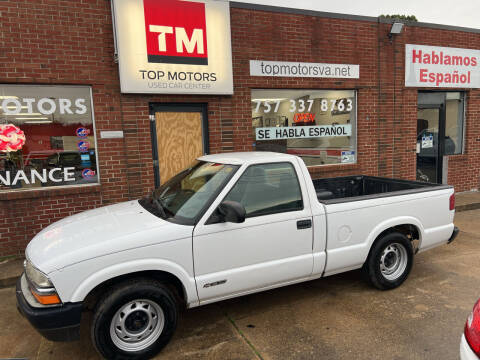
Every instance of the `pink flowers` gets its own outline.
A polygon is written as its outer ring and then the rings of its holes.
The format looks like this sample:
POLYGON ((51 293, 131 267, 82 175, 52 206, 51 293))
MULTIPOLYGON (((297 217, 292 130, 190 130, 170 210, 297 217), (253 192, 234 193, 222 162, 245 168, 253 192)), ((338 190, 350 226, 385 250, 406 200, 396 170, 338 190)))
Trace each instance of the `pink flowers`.
POLYGON ((9 152, 16 151, 21 149, 25 143, 26 139, 24 132, 19 128, 12 124, 0 124, 0 152, 9 152))

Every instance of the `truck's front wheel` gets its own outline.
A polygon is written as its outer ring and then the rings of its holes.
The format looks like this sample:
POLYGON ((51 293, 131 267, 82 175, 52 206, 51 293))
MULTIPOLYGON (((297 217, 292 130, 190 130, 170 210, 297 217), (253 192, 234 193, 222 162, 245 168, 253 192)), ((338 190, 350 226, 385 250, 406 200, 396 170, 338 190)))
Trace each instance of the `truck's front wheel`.
POLYGON ((97 350, 107 359, 147 359, 152 357, 156 354, 167 344, 174 332, 177 320, 177 309, 174 296, 164 284, 153 280, 143 279, 137 279, 120 284, 104 295, 98 303, 93 318, 91 333, 93 342, 97 350))
POLYGON ((372 285, 383 290, 392 289, 401 285, 407 279, 412 267, 414 254, 412 244, 406 236, 397 232, 392 232, 383 236, 374 243, 367 260, 363 267, 364 274, 372 285))

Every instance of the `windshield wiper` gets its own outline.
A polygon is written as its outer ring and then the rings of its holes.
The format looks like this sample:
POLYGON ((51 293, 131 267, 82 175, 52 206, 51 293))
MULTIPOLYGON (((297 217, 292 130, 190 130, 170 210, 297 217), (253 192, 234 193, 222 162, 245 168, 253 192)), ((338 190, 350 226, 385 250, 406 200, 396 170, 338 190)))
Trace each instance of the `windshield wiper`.
POLYGON ((152 201, 157 208, 163 218, 167 219, 167 217, 166 213, 164 209, 164 206, 160 200, 155 198, 155 190, 153 190, 151 195, 152 199, 152 201))

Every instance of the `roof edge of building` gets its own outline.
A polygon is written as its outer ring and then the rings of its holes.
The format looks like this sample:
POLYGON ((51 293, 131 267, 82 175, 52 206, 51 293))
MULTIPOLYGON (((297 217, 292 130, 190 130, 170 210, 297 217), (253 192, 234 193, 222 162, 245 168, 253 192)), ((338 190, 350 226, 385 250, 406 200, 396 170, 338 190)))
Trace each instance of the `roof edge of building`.
MULTIPOLYGON (((393 23, 394 19, 378 17, 358 15, 338 13, 318 11, 314 10, 300 9, 276 6, 257 4, 238 2, 240 1, 230 1, 230 7, 234 8, 256 10, 281 13, 310 16, 329 18, 373 22, 388 23, 393 23)), ((402 21, 408 26, 412 26, 428 28, 475 33, 480 33, 480 29, 471 28, 458 26, 432 23, 407 21, 402 21)))
POLYGON ((345 14, 318 11, 314 10, 301 9, 284 7, 267 5, 247 3, 240 2, 234 1, 230 1, 230 7, 235 8, 266 11, 291 14, 320 17, 341 19, 356 20, 374 22, 378 22, 377 17, 366 16, 345 14))

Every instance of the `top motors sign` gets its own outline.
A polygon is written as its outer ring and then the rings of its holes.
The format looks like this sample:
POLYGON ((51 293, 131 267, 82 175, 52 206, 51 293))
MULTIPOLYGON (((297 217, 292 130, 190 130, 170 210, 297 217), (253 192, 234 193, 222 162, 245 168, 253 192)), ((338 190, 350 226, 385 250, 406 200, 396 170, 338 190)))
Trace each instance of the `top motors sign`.
POLYGON ((480 88, 480 51, 478 50, 456 48, 427 46, 407 44, 405 51, 405 86, 416 87, 451 88, 480 88))
POLYGON ((193 1, 171 0, 114 0, 115 26, 119 56, 120 79, 122 92, 127 93, 211 94, 233 94, 233 88, 229 12, 228 1, 197 0, 193 1))

